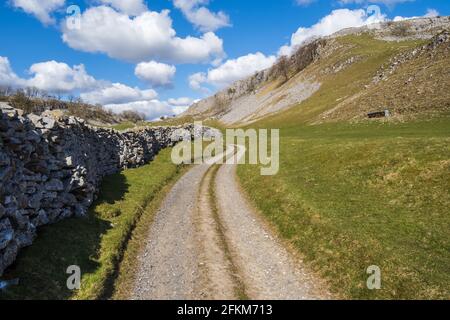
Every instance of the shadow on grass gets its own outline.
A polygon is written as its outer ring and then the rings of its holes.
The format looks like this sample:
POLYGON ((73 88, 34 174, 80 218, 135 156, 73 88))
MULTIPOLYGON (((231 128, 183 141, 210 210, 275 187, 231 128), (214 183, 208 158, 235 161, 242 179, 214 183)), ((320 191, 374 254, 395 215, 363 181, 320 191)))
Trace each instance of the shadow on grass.
POLYGON ((83 274, 94 272, 99 266, 97 259, 102 237, 112 227, 107 215, 102 210, 105 205, 109 207, 122 200, 129 187, 123 174, 119 173, 104 178, 98 199, 91 208, 88 215, 84 218, 73 218, 65 220, 53 225, 43 227, 38 230, 38 236, 32 246, 21 250, 15 264, 8 269, 2 279, 12 279, 19 278, 19 285, 9 288, 7 292, 0 292, 0 299, 49 299, 54 300, 69 299, 73 296, 73 292, 67 289, 66 282, 69 275, 65 272, 69 266, 76 265, 80 267, 83 274))

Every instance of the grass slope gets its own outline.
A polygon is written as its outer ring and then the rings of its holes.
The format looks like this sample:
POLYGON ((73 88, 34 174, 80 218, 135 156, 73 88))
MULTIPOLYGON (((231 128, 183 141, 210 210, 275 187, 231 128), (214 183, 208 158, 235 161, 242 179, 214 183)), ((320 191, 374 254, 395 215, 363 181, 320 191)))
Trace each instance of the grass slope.
POLYGON ((395 54, 419 44, 411 42, 390 43, 371 39, 364 35, 347 37, 338 40, 352 46, 329 59, 336 61, 320 61, 320 68, 350 56, 361 55, 365 58, 341 72, 324 78, 322 88, 308 100, 294 108, 255 123, 250 127, 281 128, 281 161, 279 174, 272 177, 261 177, 257 166, 239 166, 238 173, 242 185, 254 203, 283 236, 305 257, 305 261, 329 281, 333 291, 344 297, 362 299, 429 299, 433 298, 450 299, 450 274, 447 269, 450 264, 450 218, 448 211, 450 204, 450 118, 444 115, 434 119, 403 123, 362 122, 357 124, 339 123, 311 125, 323 111, 333 109, 342 98, 356 93, 370 81, 379 67, 395 54), (373 291, 366 289, 366 268, 377 264, 382 270, 382 289, 373 291))
MULTIPOLYGON (((322 83, 321 88, 311 97, 297 106, 286 111, 278 113, 259 121, 251 126, 266 127, 284 127, 295 126, 320 120, 319 116, 325 111, 332 109, 345 99, 357 94, 364 90, 366 85, 370 84, 376 73, 384 63, 401 52, 407 51, 424 43, 417 41, 389 42, 374 39, 366 34, 358 36, 352 35, 336 39, 338 49, 328 57, 313 64, 303 71, 306 76, 311 75, 315 77, 318 81, 322 83), (352 64, 342 71, 335 73, 325 73, 322 71, 337 65, 353 57, 360 57, 358 62, 352 64)), ((381 105, 374 105, 375 110, 379 109, 381 105)))
POLYGON ((9 278, 20 277, 20 285, 12 288, 0 298, 5 299, 100 299, 109 298, 114 290, 114 282, 118 274, 117 270, 122 259, 131 235, 141 217, 145 217, 146 221, 153 216, 156 202, 160 201, 159 192, 182 172, 181 168, 173 164, 170 159, 171 149, 165 149, 150 164, 137 169, 127 170, 104 179, 99 197, 86 218, 65 220, 54 225, 42 228, 39 232, 39 236, 32 246, 23 250, 12 269, 5 276, 9 278), (82 288, 78 291, 69 291, 66 286, 67 275, 66 270, 69 265, 77 265, 81 267, 82 277, 82 288))
POLYGON ((265 216, 275 225, 282 236, 289 240, 322 275, 329 280, 335 291, 349 298, 449 298, 450 275, 447 268, 450 263, 450 217, 447 210, 450 205, 450 183, 448 178, 450 171, 450 121, 418 123, 400 126, 378 125, 333 125, 299 128, 293 135, 283 135, 281 142, 281 154, 280 173, 273 177, 261 177, 256 166, 240 166, 238 171, 242 185, 265 216), (369 265, 381 266, 383 286, 381 291, 369 291, 365 286, 366 270, 369 265))

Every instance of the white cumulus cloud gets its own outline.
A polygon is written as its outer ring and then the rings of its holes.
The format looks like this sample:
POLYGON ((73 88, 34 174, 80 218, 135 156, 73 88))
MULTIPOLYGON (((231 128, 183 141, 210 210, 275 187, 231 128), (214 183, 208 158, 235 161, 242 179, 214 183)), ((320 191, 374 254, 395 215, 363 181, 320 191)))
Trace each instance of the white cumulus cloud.
POLYGON ((16 73, 12 70, 9 59, 5 57, 0 56, 0 85, 3 86, 8 86, 15 87, 20 86, 23 84, 23 80, 18 77, 16 73))
MULTIPOLYGON (((171 99, 168 101, 162 101, 154 99, 153 100, 137 101, 128 103, 116 104, 111 104, 105 105, 105 109, 106 108, 116 113, 131 110, 144 114, 147 120, 156 120, 163 116, 171 116, 180 114, 187 110, 190 104, 182 105, 173 102, 182 101, 178 99, 171 99)), ((188 98, 181 98, 184 99, 190 99, 188 98)))
POLYGON ((32 78, 26 80, 26 86, 33 87, 49 92, 67 93, 76 90, 85 90, 89 88, 95 87, 99 84, 96 79, 88 74, 82 64, 71 67, 65 63, 53 61, 46 61, 48 62, 37 63, 32 65, 29 70, 29 73, 32 74, 32 78))
POLYGON ((414 19, 421 18, 431 18, 439 16, 441 14, 435 9, 428 9, 424 15, 422 16, 415 16, 409 17, 397 16, 392 20, 397 22, 399 21, 402 21, 414 19))
POLYGON ((200 30, 205 32, 210 31, 214 31, 220 28, 230 26, 230 20, 228 16, 224 12, 220 11, 216 13, 212 12, 207 8, 204 5, 208 4, 209 0, 173 0, 174 6, 182 11, 186 18, 190 22, 200 30))
POLYGON ((130 111, 130 110, 138 112, 145 115, 146 120, 153 120, 157 119, 162 116, 172 115, 173 111, 170 106, 166 103, 158 100, 147 100, 145 101, 137 101, 128 103, 118 104, 113 104, 105 105, 104 107, 116 113, 120 113, 124 111, 130 111))
POLYGON ((144 61, 156 60, 171 63, 196 63, 205 62, 224 57, 223 41, 211 32, 206 33, 199 37, 191 37, 181 38, 176 36, 176 32, 172 27, 172 20, 169 16, 169 10, 164 10, 160 12, 147 11, 135 17, 131 17, 106 6, 88 8, 81 16, 81 28, 67 28, 66 24, 62 23, 63 41, 72 48, 87 52, 102 52, 113 58, 138 63, 144 61))
POLYGON ((192 104, 197 102, 199 101, 198 99, 194 99, 187 97, 182 97, 178 98, 175 98, 177 99, 172 98, 167 101, 176 115, 180 114, 186 111, 192 104))
POLYGON ((151 60, 150 62, 143 62, 138 64, 135 69, 135 75, 139 78, 149 83, 154 86, 166 86, 171 85, 173 77, 175 76, 176 70, 176 66, 156 62, 151 60))
POLYGON ((55 21, 51 14, 56 10, 60 8, 65 4, 65 0, 10 0, 13 7, 19 8, 25 12, 34 16, 40 21, 44 24, 48 25, 54 23, 55 21))
POLYGON ((203 88, 202 85, 204 83, 207 81, 207 77, 206 73, 202 72, 198 72, 200 73, 195 73, 189 76, 189 80, 188 78, 190 88, 197 91, 203 91, 207 94, 208 90, 203 88))
POLYGON ((109 5, 119 11, 128 15, 132 16, 136 16, 143 13, 149 9, 147 7, 143 0, 98 0, 95 2, 107 5, 109 5))
POLYGON ((339 0, 340 4, 344 5, 349 4, 366 4, 370 3, 383 4, 389 7, 392 7, 396 5, 396 4, 408 2, 413 2, 416 0, 339 0))
POLYGON ((181 97, 179 98, 172 98, 168 100, 169 104, 173 105, 174 106, 188 106, 195 102, 196 100, 193 99, 188 97, 181 97))
POLYGON ((268 68, 272 66, 276 60, 276 56, 266 56, 258 51, 257 53, 239 57, 240 58, 227 60, 226 62, 216 68, 210 70, 206 73, 197 73, 190 76, 189 81, 190 87, 195 90, 202 90, 202 84, 206 83, 214 86, 220 88, 226 87, 236 81, 247 77, 257 72, 268 68))
POLYGON ((147 100, 151 100, 157 97, 157 92, 151 89, 146 90, 142 90, 138 88, 134 87, 134 88, 128 86, 120 83, 113 83, 94 91, 83 93, 80 96, 83 100, 89 103, 94 104, 99 104, 103 105, 110 104, 120 104, 138 101, 147 100))
POLYGON ((426 17, 438 17, 440 15, 439 11, 438 11, 435 9, 427 9, 427 11, 425 15, 423 16, 426 17))
POLYGON ((14 87, 33 87, 51 93, 70 93, 74 91, 78 91, 91 90, 103 85, 103 81, 99 81, 87 73, 83 64, 77 65, 72 67, 65 63, 54 61, 55 60, 32 64, 28 70, 29 78, 21 78, 12 70, 8 57, 0 57, 0 85, 6 85, 14 87))
POLYGON ((324 36, 330 35, 342 29, 353 27, 359 27, 370 24, 385 21, 387 20, 386 16, 378 12, 370 15, 364 10, 360 9, 355 10, 343 9, 333 10, 329 15, 324 17, 317 23, 310 27, 301 27, 292 35, 290 44, 282 47, 279 52, 280 55, 290 55, 296 47, 300 46, 308 40, 324 36))
POLYGON ((119 113, 126 110, 133 110, 145 114, 147 120, 153 120, 163 116, 168 116, 177 115, 185 111, 195 100, 185 97, 163 101, 156 99, 158 95, 156 91, 152 89, 148 89, 144 90, 137 87, 131 87, 121 83, 112 83, 108 81, 95 79, 93 76, 89 75, 82 64, 71 67, 65 63, 53 61, 42 62, 33 64, 28 71, 30 77, 26 79, 18 76, 12 69, 8 58, 0 56, 0 86, 9 86, 17 88, 34 87, 52 94, 55 93, 76 95, 79 94, 83 101, 93 104, 100 104, 113 111, 119 113))

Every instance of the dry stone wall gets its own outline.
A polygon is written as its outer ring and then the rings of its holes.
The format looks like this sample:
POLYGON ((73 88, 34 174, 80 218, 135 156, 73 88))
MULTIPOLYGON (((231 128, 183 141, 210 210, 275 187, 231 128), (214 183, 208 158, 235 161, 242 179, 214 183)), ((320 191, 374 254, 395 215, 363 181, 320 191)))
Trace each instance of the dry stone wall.
POLYGON ((80 217, 86 214, 96 195, 100 182, 105 175, 115 173, 122 169, 137 167, 149 162, 162 149, 173 145, 181 140, 197 136, 210 129, 191 126, 179 127, 158 127, 126 132, 120 132, 108 129, 90 127, 81 119, 70 117, 55 120, 51 117, 32 115, 23 116, 20 111, 0 102, 0 277, 8 266, 12 264, 21 248, 31 245, 36 236, 38 227, 56 222, 74 216, 80 217))

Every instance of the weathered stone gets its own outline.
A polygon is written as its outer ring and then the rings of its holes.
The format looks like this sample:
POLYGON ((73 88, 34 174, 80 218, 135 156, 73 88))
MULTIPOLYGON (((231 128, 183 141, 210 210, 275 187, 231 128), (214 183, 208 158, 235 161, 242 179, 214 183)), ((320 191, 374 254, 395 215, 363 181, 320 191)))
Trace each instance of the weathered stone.
POLYGON ((36 236, 36 228, 32 223, 28 223, 25 229, 21 230, 21 231, 15 238, 15 240, 20 248, 23 248, 31 245, 36 236))
POLYGON ((3 216, 5 215, 5 209, 1 203, 0 206, 0 219, 4 217, 3 216))
POLYGON ((33 123, 35 127, 39 128, 41 124, 41 119, 43 118, 39 116, 34 114, 29 114, 27 118, 33 123))
POLYGON ((0 220, 0 250, 2 250, 7 247, 7 246, 12 240, 14 235, 14 231, 9 219, 2 219, 4 220, 0 220))
POLYGON ((73 157, 71 156, 69 156, 65 158, 66 167, 70 168, 73 167, 73 157))
POLYGON ((6 196, 5 196, 4 200, 4 204, 7 205, 8 205, 12 204, 16 202, 16 198, 14 196, 8 195, 6 196))
POLYGON ((81 218, 79 217, 84 217, 87 213, 87 209, 80 205, 81 204, 77 204, 74 206, 75 212, 75 216, 81 218))
POLYGON ((60 212, 59 219, 63 220, 61 219, 66 219, 72 217, 73 213, 72 212, 69 208, 65 208, 60 212))
MULTIPOLYGON (((12 223, 16 225, 18 228, 22 230, 27 228, 29 223, 29 217, 26 215, 24 210, 15 210, 9 214, 9 218, 10 218, 12 223)), ((19 234, 20 234, 20 232, 16 233, 19 234)))
POLYGON ((5 115, 9 117, 13 118, 17 117, 18 113, 17 110, 12 107, 8 105, 3 102, 1 102, 0 105, 1 112, 5 115))
POLYGON ((37 191, 37 187, 35 186, 28 186, 25 191, 26 194, 28 194, 32 195, 36 193, 37 191))
POLYGON ((13 263, 17 256, 19 250, 19 246, 18 246, 16 241, 13 239, 7 246, 3 251, 0 251, 0 271, 2 271, 7 267, 13 263))
POLYGON ((9 144, 15 145, 19 145, 23 143, 23 140, 16 137, 8 137, 7 142, 9 144))
POLYGON ((38 182, 42 181, 42 175, 38 173, 34 175, 24 175, 23 178, 24 181, 31 181, 38 182))
POLYGON ((54 129, 56 125, 56 121, 52 118, 48 117, 43 117, 41 121, 42 122, 45 129, 54 129))
POLYGON ((8 166, 4 167, 0 167, 0 182, 6 181, 7 180, 11 178, 13 174, 13 170, 12 167, 8 166))
POLYGON ((38 213, 36 217, 31 220, 33 224, 37 227, 38 227, 49 224, 50 221, 47 215, 46 211, 41 209, 38 213))
POLYGON ((0 166, 6 166, 10 165, 10 160, 8 156, 4 153, 1 150, 0 152, 0 166))
POLYGON ((33 131, 29 131, 26 136, 26 140, 31 141, 29 142, 39 143, 41 141, 41 137, 40 136, 37 132, 36 130, 31 130, 33 131))
POLYGON ((28 201, 28 207, 32 209, 39 209, 41 206, 42 197, 42 193, 40 192, 39 192, 30 197, 30 198, 28 201))
POLYGON ((46 199, 56 199, 58 196, 57 192, 46 192, 43 194, 43 198, 46 199))
POLYGON ((66 205, 71 206, 75 205, 77 201, 76 197, 73 194, 69 193, 65 193, 61 196, 60 197, 60 201, 66 205))
POLYGON ((45 184, 45 189, 48 191, 62 191, 64 190, 64 186, 62 182, 62 181, 56 179, 52 179, 45 184))

